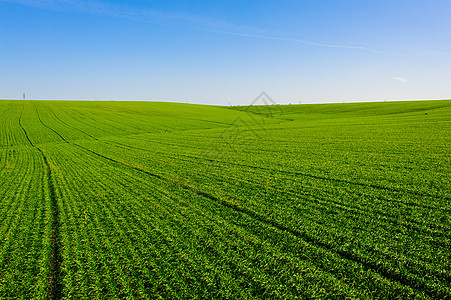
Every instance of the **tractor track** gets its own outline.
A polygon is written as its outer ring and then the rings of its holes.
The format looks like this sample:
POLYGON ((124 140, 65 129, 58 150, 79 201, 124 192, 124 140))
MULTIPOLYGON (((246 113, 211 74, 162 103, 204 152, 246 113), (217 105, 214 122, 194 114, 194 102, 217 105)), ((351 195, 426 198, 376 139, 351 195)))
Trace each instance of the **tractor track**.
POLYGON ((22 118, 24 109, 24 105, 23 103, 22 111, 19 120, 19 124, 31 146, 38 150, 42 156, 46 173, 45 175, 46 181, 45 185, 47 186, 50 200, 51 216, 51 228, 50 245, 51 249, 50 254, 50 262, 48 278, 48 298, 53 300, 61 298, 61 293, 62 287, 60 279, 60 266, 62 257, 60 249, 59 220, 59 214, 58 203, 55 186, 53 182, 52 169, 47 156, 44 151, 33 143, 30 138, 22 123, 22 118))

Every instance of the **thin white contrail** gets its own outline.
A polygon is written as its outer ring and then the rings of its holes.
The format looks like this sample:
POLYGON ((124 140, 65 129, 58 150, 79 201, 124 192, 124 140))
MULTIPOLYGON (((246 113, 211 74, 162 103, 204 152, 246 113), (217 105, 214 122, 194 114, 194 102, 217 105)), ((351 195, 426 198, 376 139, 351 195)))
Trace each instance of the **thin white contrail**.
POLYGON ((335 48, 354 49, 363 50, 379 54, 382 52, 374 49, 361 46, 340 45, 336 44, 330 44, 314 42, 305 40, 290 38, 284 38, 272 36, 259 35, 244 33, 233 32, 227 31, 215 31, 213 32, 224 34, 238 36, 254 38, 263 39, 275 40, 300 43, 308 45, 320 47, 335 48))

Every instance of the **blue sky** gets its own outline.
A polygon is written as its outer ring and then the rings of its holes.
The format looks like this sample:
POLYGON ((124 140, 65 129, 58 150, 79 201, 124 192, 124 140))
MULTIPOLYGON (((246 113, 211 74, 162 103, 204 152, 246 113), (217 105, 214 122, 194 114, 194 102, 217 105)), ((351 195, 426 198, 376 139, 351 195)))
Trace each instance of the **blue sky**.
POLYGON ((244 0, 162 1, 0 0, 0 99, 20 99, 25 92, 28 99, 137 100, 158 100, 225 105, 251 103, 263 90, 279 103, 309 103, 421 99, 451 99, 451 1, 447 0, 323 0, 244 0))

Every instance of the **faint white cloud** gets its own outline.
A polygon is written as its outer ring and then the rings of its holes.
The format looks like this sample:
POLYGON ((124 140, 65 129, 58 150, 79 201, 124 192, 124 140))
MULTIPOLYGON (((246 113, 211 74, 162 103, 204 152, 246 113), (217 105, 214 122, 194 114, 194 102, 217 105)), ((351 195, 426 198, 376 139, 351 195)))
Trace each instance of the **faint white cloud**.
POLYGON ((392 77, 392 79, 403 83, 407 83, 408 81, 406 78, 402 77, 397 76, 399 77, 392 77))
POLYGON ((2 2, 14 3, 36 8, 60 12, 70 12, 111 16, 121 18, 130 19, 138 21, 144 21, 150 23, 162 24, 161 20, 170 17, 169 14, 164 14, 160 11, 147 9, 148 10, 142 10, 129 6, 97 1, 73 0, 61 0, 57 1, 53 0, 0 0, 2 2))
POLYGON ((177 12, 170 12, 148 9, 142 9, 127 5, 114 4, 103 1, 69 0, 0 0, 0 2, 6 2, 19 4, 42 9, 57 11, 67 11, 111 16, 149 23, 163 25, 170 23, 179 23, 188 24, 191 28, 220 34, 237 36, 249 38, 281 41, 298 43, 315 47, 336 48, 360 50, 387 55, 387 54, 371 48, 360 46, 323 43, 299 39, 290 38, 286 38, 263 34, 261 30, 237 25, 229 23, 223 20, 219 20, 196 15, 177 12))

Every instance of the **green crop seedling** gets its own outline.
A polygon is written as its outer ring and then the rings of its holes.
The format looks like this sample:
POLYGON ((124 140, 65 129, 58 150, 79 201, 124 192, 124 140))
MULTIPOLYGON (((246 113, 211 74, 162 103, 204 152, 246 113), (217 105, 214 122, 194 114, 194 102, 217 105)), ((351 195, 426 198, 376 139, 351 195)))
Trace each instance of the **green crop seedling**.
POLYGON ((451 101, 431 101, 277 106, 223 107, 167 103, 119 102, 2 101, 0 108, 0 299, 191 299, 239 299, 354 298, 359 299, 392 298, 449 299, 451 295, 451 101))

